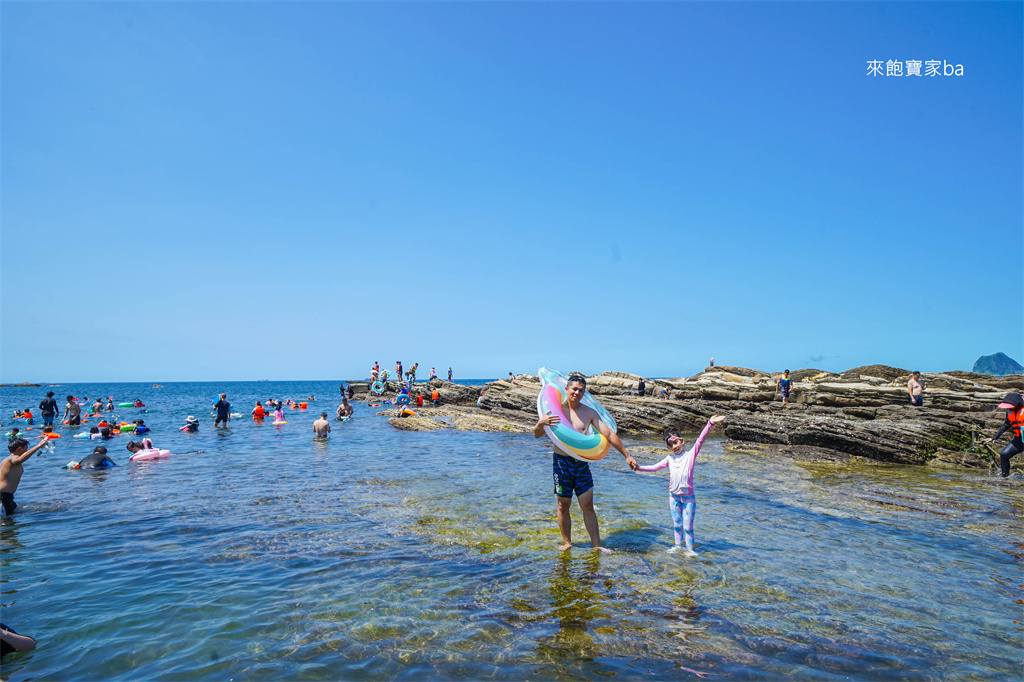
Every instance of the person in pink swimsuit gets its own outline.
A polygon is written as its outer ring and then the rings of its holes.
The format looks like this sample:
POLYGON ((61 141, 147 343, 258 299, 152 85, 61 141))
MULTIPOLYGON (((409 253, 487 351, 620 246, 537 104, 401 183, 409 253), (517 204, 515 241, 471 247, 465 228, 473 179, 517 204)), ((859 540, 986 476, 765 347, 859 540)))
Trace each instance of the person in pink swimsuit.
POLYGON ((665 432, 664 439, 670 454, 658 463, 646 466, 637 466, 636 472, 655 472, 666 468, 670 470, 669 488, 670 496, 669 500, 674 529, 675 545, 667 551, 674 553, 684 549, 686 556, 697 556, 693 549, 694 541, 695 493, 693 483, 693 474, 696 457, 712 427, 726 418, 721 415, 716 415, 710 418, 691 449, 683 452, 684 440, 677 429, 670 429, 665 432))

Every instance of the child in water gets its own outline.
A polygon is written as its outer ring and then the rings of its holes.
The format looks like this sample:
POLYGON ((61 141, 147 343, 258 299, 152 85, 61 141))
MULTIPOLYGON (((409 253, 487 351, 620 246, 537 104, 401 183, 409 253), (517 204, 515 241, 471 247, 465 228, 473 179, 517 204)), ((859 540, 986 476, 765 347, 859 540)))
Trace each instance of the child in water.
POLYGON ((712 427, 726 418, 721 415, 715 415, 709 419, 692 448, 683 453, 684 440, 677 429, 670 429, 665 432, 664 439, 670 454, 657 464, 637 467, 637 472, 653 472, 666 468, 670 468, 670 509, 673 521, 675 545, 667 551, 676 552, 683 550, 686 556, 694 557, 698 555, 693 551, 694 539, 693 528, 696 504, 693 483, 693 471, 697 454, 712 427))
POLYGON ((274 422, 281 422, 285 421, 285 418, 282 407, 283 407, 282 403, 278 402, 275 407, 274 418, 274 422))

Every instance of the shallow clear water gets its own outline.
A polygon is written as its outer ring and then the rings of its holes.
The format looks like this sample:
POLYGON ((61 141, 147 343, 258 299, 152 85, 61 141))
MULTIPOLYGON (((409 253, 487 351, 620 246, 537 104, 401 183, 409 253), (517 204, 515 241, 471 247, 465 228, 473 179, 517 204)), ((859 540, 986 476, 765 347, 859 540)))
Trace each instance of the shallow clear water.
MULTIPOLYGON (((55 452, 30 460, 16 497, 20 512, 0 522, 3 622, 39 640, 36 651, 3 657, 4 679, 273 679, 513 678, 541 675, 561 679, 701 675, 738 678, 880 679, 1018 679, 1021 674, 1024 493, 1020 481, 1001 482, 989 474, 908 467, 809 464, 726 451, 721 440, 708 440, 696 466, 698 558, 666 554, 671 532, 665 476, 632 474, 615 452, 593 467, 603 538, 617 552, 600 556, 591 551, 575 504, 574 549, 559 553, 547 443, 511 434, 397 432, 362 403, 351 422, 336 424, 328 442, 313 442, 310 423, 320 411, 334 412, 338 387, 332 382, 73 386, 56 389, 58 395, 115 396, 115 402, 143 398, 156 445, 184 454, 151 463, 128 463, 124 435, 106 443, 119 466, 101 473, 60 469, 90 452, 96 443, 63 437, 55 452), (282 428, 241 418, 215 430, 210 406, 221 389, 247 415, 255 399, 321 397, 282 428), (176 431, 189 413, 204 421, 197 435, 176 431)), ((43 389, 0 389, 2 414, 39 403, 43 389)), ((138 418, 135 409, 121 409, 122 418, 138 418)))

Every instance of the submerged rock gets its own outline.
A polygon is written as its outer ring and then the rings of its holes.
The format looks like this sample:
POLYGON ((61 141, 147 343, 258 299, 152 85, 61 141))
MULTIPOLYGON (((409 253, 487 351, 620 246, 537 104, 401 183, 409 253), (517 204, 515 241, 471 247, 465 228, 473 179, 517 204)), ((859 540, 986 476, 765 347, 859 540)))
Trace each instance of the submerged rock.
POLYGON ((429 431, 440 430, 449 428, 448 424, 442 421, 428 417, 419 416, 398 417, 398 416, 388 418, 388 423, 399 430, 412 431, 429 431))

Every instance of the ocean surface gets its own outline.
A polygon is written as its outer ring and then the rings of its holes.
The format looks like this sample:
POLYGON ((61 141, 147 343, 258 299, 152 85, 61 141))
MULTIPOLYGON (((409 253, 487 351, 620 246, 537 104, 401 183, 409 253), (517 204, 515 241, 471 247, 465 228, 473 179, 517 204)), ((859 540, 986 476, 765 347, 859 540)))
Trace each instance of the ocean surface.
MULTIPOLYGON (((29 460, 17 496, 19 513, 0 520, 2 622, 38 640, 37 650, 3 657, 1 676, 7 680, 448 679, 647 679, 654 676, 748 679, 1021 679, 1024 617, 1024 487, 981 472, 880 465, 811 464, 728 451, 721 440, 708 439, 696 465, 698 558, 666 553, 672 537, 665 476, 632 474, 616 452, 594 465, 596 503, 608 556, 591 551, 577 506, 573 505, 575 548, 560 553, 547 441, 507 433, 399 432, 364 404, 325 441, 313 441, 311 423, 322 410, 333 415, 339 399, 337 382, 260 382, 256 383, 84 384, 55 387, 56 394, 145 401, 147 412, 118 407, 121 419, 145 418, 157 445, 180 454, 155 462, 129 463, 123 434, 106 443, 118 467, 98 472, 61 469, 91 452, 96 442, 73 438, 63 425, 53 451, 29 460), (299 399, 317 396, 306 412, 287 410, 288 425, 256 424, 247 416, 257 398, 299 399), (222 390, 243 417, 214 429, 211 405, 222 390), (203 422, 195 435, 177 431, 189 414, 203 422)), ((46 389, 5 387, 0 394, 6 432, 12 410, 37 406, 46 389)), ((638 459, 653 463, 660 453, 637 450, 638 459)), ((657 443, 626 440, 630 447, 657 443)))

